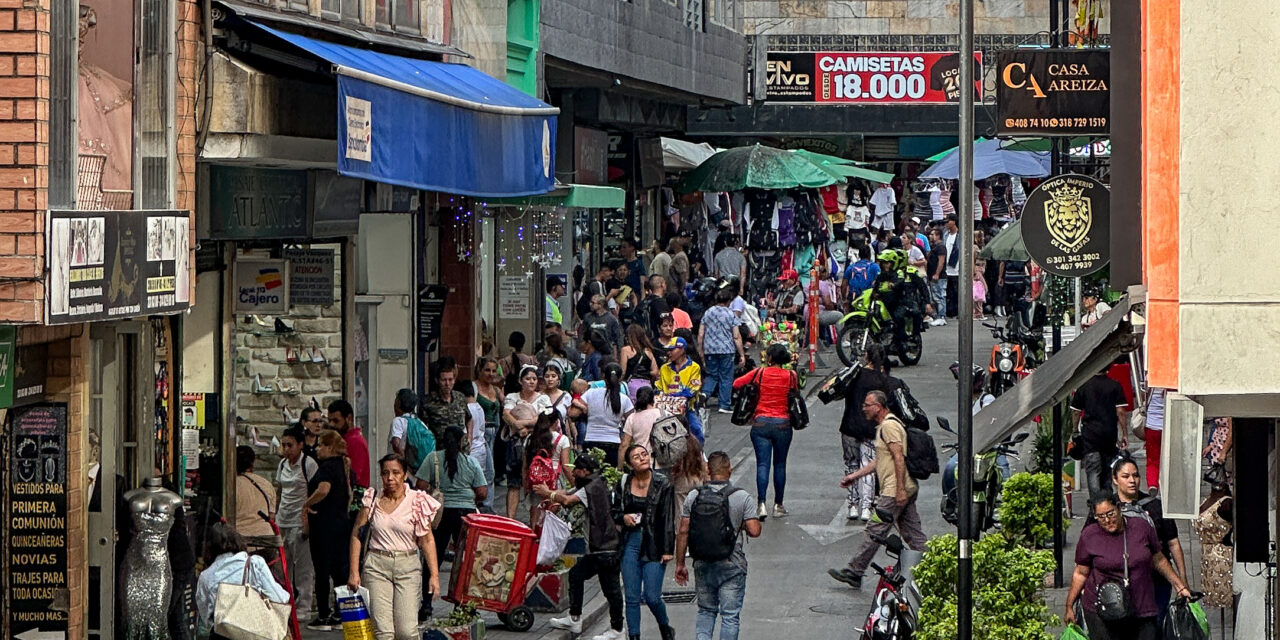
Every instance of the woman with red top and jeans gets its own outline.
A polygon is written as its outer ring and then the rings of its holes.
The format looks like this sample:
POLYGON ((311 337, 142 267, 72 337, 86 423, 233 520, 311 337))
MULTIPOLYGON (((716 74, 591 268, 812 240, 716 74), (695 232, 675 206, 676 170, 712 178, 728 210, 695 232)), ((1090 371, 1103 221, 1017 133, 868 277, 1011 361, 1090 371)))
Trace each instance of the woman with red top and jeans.
POLYGON ((782 367, 791 362, 791 356, 786 347, 776 344, 769 347, 766 352, 769 364, 745 374, 734 381, 733 387, 738 388, 748 384, 759 384, 759 399, 752 422, 751 439, 757 463, 758 516, 762 521, 767 517, 766 498, 772 463, 775 496, 774 517, 787 517, 788 512, 783 505, 786 480, 786 462, 793 435, 788 408, 788 394, 791 389, 799 387, 796 372, 782 367))

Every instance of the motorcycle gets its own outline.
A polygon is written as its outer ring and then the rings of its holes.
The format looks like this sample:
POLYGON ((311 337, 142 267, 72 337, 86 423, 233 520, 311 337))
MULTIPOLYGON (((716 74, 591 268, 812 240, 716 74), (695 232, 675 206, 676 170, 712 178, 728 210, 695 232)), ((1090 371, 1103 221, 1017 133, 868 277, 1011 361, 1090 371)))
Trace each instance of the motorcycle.
POLYGON ((843 365, 848 366, 860 361, 863 353, 870 344, 879 343, 884 346, 886 353, 897 356, 903 365, 915 365, 920 361, 923 350, 922 328, 914 317, 904 318, 906 339, 904 344, 898 345, 894 338, 893 319, 887 305, 875 295, 874 289, 868 289, 853 300, 852 309, 839 323, 840 328, 837 339, 837 353, 843 365))
POLYGON ((991 330, 992 336, 999 342, 992 349, 987 371, 989 375, 988 380, 987 392, 994 396, 998 396, 1008 390, 1043 360, 1043 336, 1023 331, 1017 322, 1012 319, 1004 328, 985 322, 983 326, 991 330))
POLYGON ((917 615, 922 598, 912 579, 911 571, 923 557, 922 552, 904 548, 902 540, 896 535, 891 534, 887 536, 872 536, 873 541, 885 546, 887 553, 897 561, 889 567, 881 567, 874 562, 869 565, 879 576, 871 608, 860 630, 865 640, 908 640, 914 637, 917 626, 917 615))
MULTIPOLYGON (((998 507, 1000 502, 1002 484, 1012 474, 1008 459, 1019 460, 1014 448, 1030 436, 1027 431, 1005 439, 989 451, 975 453, 971 513, 971 521, 978 531, 985 531, 999 525, 998 507)), ((958 443, 942 445, 943 450, 953 452, 942 473, 944 499, 941 505, 941 514, 947 522, 954 525, 958 523, 958 488, 957 483, 958 443)), ((940 417, 936 419, 942 429, 951 433, 955 433, 945 418, 940 417)))

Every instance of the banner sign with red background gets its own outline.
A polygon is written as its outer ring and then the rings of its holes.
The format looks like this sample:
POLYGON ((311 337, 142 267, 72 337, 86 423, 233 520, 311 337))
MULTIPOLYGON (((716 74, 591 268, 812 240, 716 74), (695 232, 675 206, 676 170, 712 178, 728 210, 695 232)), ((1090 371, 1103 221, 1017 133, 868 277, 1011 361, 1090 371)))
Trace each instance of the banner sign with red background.
MULTIPOLYGON (((769 52, 767 57, 766 100, 776 102, 802 102, 848 104, 930 104, 959 102, 959 54, 952 52, 769 52)), ((975 101, 982 101, 981 52, 975 52, 975 101)))

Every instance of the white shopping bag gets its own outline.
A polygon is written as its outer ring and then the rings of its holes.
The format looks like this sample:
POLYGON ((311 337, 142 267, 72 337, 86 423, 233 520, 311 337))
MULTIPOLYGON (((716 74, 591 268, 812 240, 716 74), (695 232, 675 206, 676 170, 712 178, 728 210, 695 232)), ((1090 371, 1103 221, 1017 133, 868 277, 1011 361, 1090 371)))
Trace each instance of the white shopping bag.
POLYGON ((571 529, 570 525, 554 513, 547 511, 543 523, 537 557, 537 566, 551 566, 560 558, 563 553, 571 534, 571 529))

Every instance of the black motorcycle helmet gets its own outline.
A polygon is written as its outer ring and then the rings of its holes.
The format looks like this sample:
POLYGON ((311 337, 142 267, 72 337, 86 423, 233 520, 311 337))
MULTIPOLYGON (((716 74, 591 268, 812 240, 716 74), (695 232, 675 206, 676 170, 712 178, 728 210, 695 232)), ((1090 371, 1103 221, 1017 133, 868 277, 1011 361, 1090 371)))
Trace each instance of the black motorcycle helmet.
MULTIPOLYGON (((985 369, 975 364, 973 367, 973 394, 980 395, 984 387, 987 373, 985 369)), ((952 363, 949 369, 957 381, 959 380, 959 361, 952 363)))

